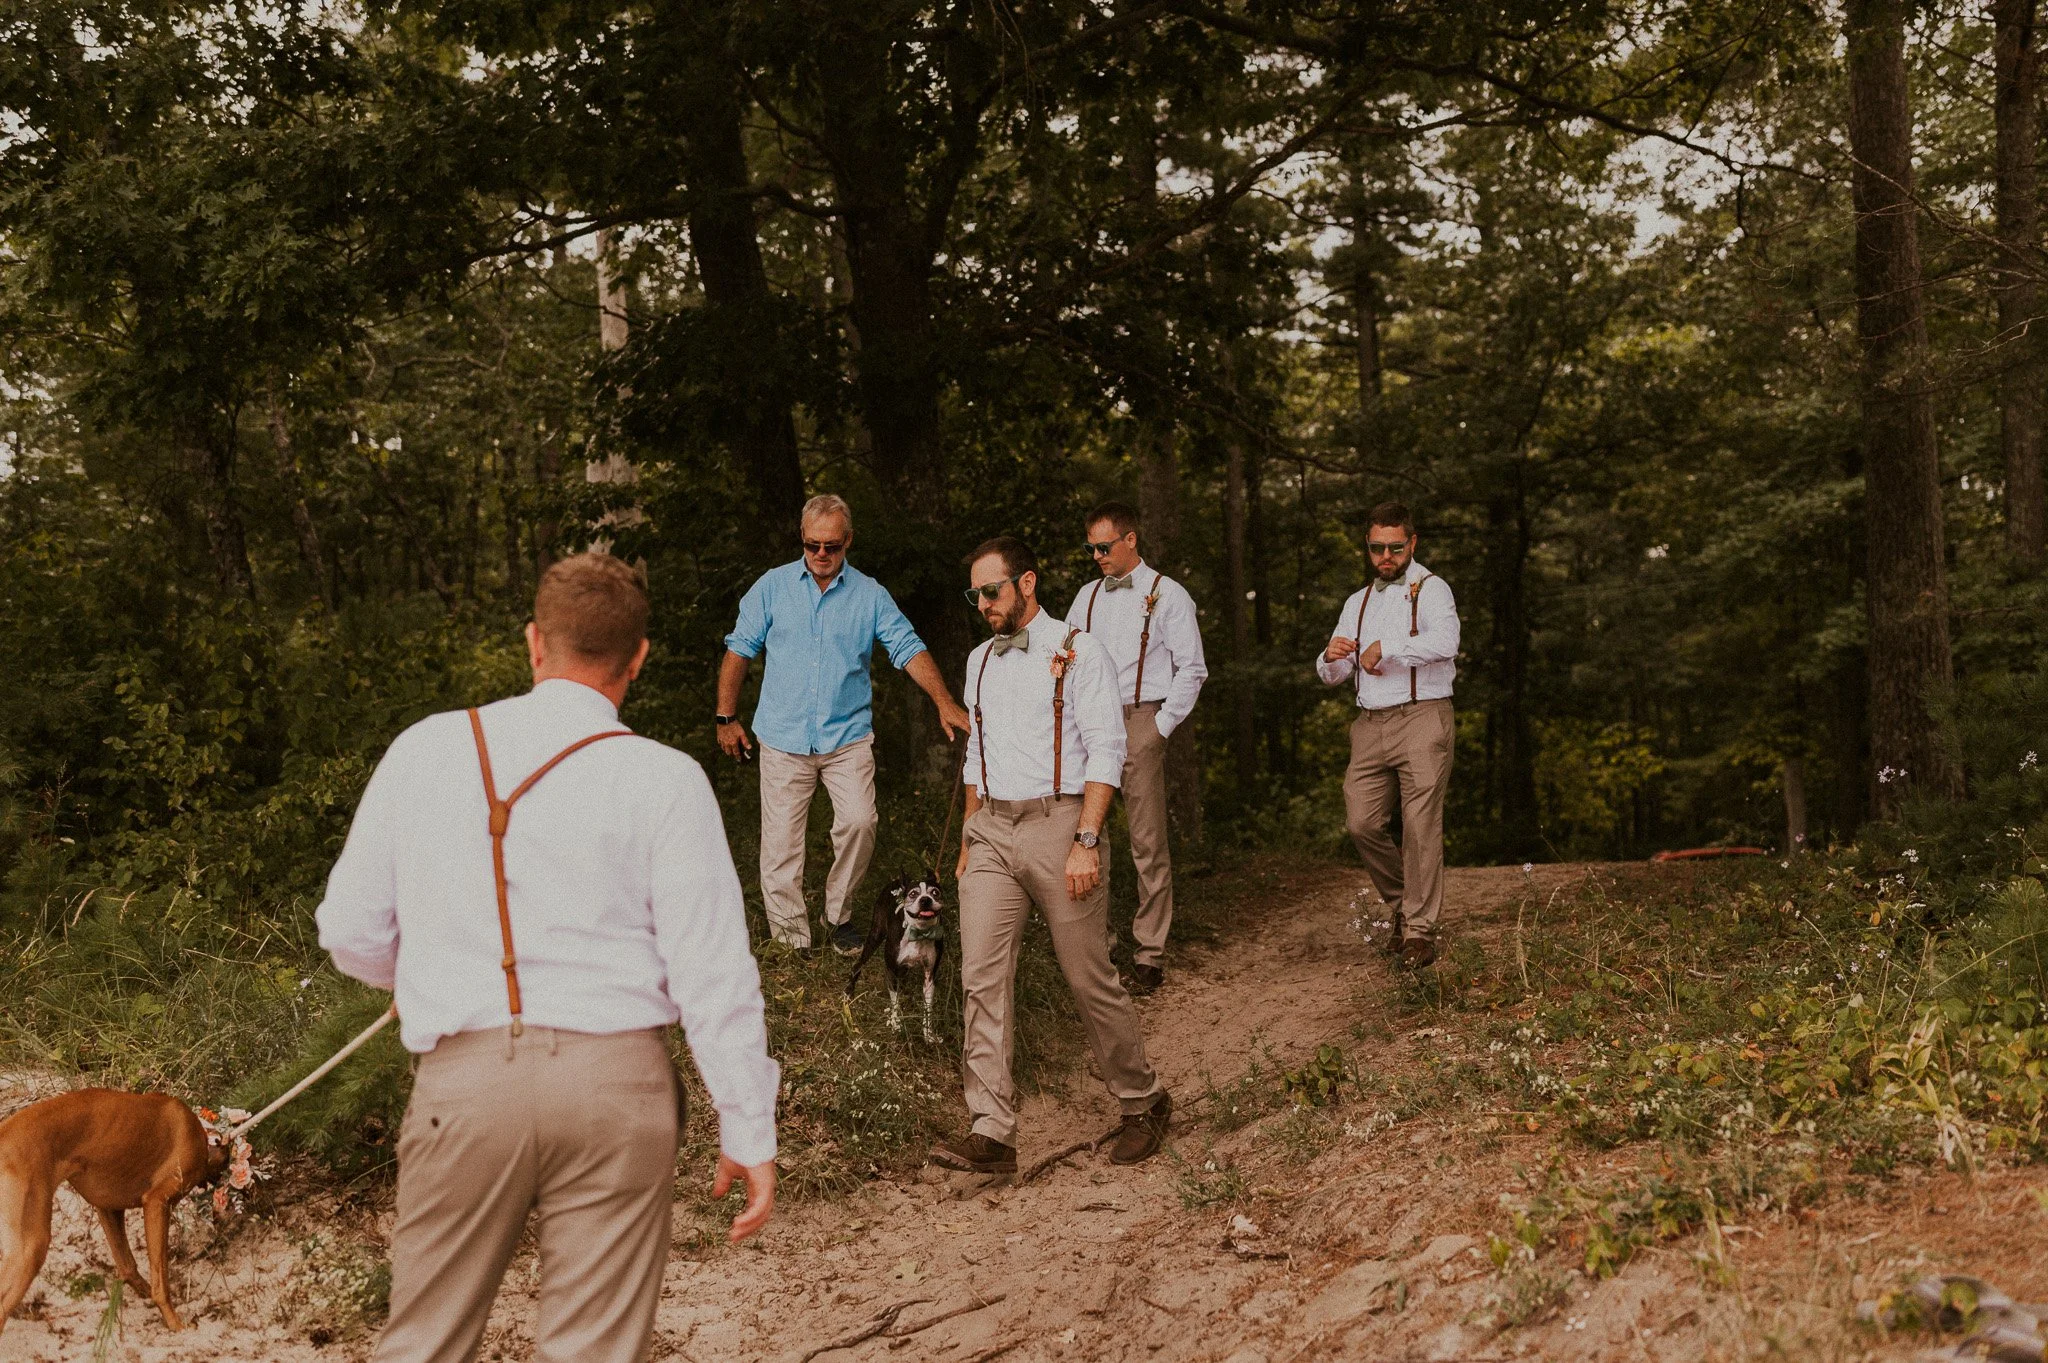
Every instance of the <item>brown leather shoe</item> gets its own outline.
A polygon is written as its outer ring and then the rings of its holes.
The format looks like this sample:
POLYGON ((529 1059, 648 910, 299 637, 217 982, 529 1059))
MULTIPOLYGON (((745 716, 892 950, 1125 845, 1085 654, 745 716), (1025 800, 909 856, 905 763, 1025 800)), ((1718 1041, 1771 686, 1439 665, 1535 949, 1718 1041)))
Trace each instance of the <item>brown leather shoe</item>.
POLYGON ((1124 1115, 1122 1129, 1110 1153, 1111 1163, 1118 1165, 1138 1164, 1157 1153, 1167 1132, 1172 1108, 1170 1094, 1162 1092, 1148 1112, 1124 1115))
POLYGON ((1438 957, 1433 940, 1417 938, 1403 942, 1400 949, 1400 964, 1404 969, 1419 970, 1433 965, 1438 957))
POLYGON ((1155 965, 1137 964, 1133 966, 1131 993, 1140 996, 1149 995, 1163 985, 1163 968, 1155 965))
POLYGON ((993 1140, 979 1133, 970 1132, 964 1137, 947 1138, 934 1145, 930 1155, 931 1161, 942 1166, 969 1172, 986 1174, 1015 1173, 1018 1167, 1015 1148, 993 1140))
POLYGON ((1398 957, 1401 951, 1405 924, 1403 916, 1398 910, 1393 913, 1390 933, 1382 947, 1390 955, 1398 957))

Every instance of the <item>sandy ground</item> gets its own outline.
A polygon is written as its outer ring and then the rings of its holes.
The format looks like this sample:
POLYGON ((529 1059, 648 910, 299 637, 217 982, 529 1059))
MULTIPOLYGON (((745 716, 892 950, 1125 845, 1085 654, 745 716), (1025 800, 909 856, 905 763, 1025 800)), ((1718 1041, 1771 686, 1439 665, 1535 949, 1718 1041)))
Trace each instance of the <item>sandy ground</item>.
MULTIPOLYGON (((1919 1271, 1977 1271, 2020 1299, 2048 1298, 2048 1260, 2034 1250, 2048 1221, 2028 1171, 1898 1178, 1864 1197, 1727 1227, 1718 1269, 1702 1271, 1700 1236, 1649 1251, 1604 1283, 1572 1273, 1567 1252, 1538 1265, 1562 1286, 1558 1300, 1508 1328, 1501 1320, 1516 1286, 1486 1259, 1487 1234, 1507 1228, 1500 1198, 1559 1149, 1552 1134, 1498 1121, 1460 1128, 1348 1104, 1342 1137, 1318 1152, 1288 1144, 1277 1113, 1224 1136, 1201 1119, 1208 1079, 1227 1086, 1253 1061, 1295 1067, 1330 1039, 1387 1073, 1470 1040, 1399 1011, 1389 965, 1353 928, 1362 875, 1318 868, 1258 872, 1223 946, 1187 954, 1158 995, 1142 1004, 1151 1051, 1185 1113, 1170 1150, 1138 1169, 1113 1168, 1102 1154, 1075 1154, 1023 1186, 985 1186, 961 1175, 876 1183, 854 1198, 787 1209, 765 1235, 738 1250, 709 1242, 682 1216, 657 1322, 652 1359, 968 1363, 1070 1359, 1171 1363, 1289 1363, 1309 1359, 1583 1359, 1910 1358, 1926 1341, 1886 1341, 1853 1325, 1854 1302, 1919 1271), (1236 1202, 1189 1207, 1187 1192, 1237 1178, 1236 1202)), ((174 1336, 131 1297, 109 1357, 136 1360, 340 1360, 367 1356, 368 1335, 329 1336, 310 1307, 374 1268, 379 1221, 348 1218, 337 1206, 305 1208, 291 1230, 255 1225, 215 1248, 203 1216, 187 1216, 178 1242, 194 1328, 174 1336)), ((105 1293, 67 1290, 106 1261, 83 1206, 65 1192, 54 1251, 34 1295, 0 1336, 0 1361, 91 1358, 105 1293)), ((1063 1093, 1032 1099, 1024 1112, 1023 1165, 1115 1125, 1114 1104, 1084 1072, 1063 1093)), ((1526 886, 1519 868, 1453 870, 1448 916, 1456 931, 1492 935, 1526 886)), ((529 1358, 538 1267, 529 1253, 510 1272, 481 1355, 491 1360, 529 1358)), ((1565 1153, 1587 1169, 1628 1167, 1637 1151, 1592 1159, 1581 1149, 1565 1153)), ((1544 891, 1589 869, 1551 866, 1536 873, 1544 891)))

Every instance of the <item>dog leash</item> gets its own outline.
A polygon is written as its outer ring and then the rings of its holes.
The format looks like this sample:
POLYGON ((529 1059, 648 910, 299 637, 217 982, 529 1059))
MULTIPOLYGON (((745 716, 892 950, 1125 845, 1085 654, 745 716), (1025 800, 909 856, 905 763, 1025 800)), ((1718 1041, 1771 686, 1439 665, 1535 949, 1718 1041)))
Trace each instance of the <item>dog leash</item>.
POLYGON ((334 1069, 369 1041, 398 1015, 395 1003, 377 1019, 326 1061, 263 1109, 231 1129, 227 1134, 229 1141, 242 1137, 250 1130, 290 1102, 334 1069))
POLYGON ((960 807, 964 797, 963 777, 967 753, 967 745, 963 734, 957 761, 953 764, 952 787, 946 815, 941 829, 936 850, 932 858, 926 865, 943 875, 944 859, 954 814, 960 807))

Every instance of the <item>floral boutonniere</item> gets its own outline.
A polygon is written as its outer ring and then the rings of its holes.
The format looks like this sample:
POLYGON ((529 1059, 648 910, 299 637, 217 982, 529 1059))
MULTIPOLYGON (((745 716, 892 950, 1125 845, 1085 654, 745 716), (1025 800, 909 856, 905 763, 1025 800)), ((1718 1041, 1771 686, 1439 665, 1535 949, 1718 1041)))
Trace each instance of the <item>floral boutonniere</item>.
POLYGON ((1150 594, 1143 600, 1143 618, 1148 621, 1153 614, 1160 595, 1158 583, 1156 582, 1150 594))
POLYGON ((206 1130, 209 1145, 228 1147, 230 1160, 227 1178, 213 1189, 212 1203, 216 1216, 225 1216, 232 1205, 237 1212, 242 1209, 242 1195, 261 1175, 253 1166, 252 1147, 246 1138, 232 1134, 233 1128, 248 1119, 250 1114, 242 1109, 228 1108, 218 1113, 203 1107, 196 1112, 206 1130))
POLYGON ((1074 642, 1080 631, 1070 629, 1061 647, 1053 651, 1049 664, 1051 673, 1055 680, 1063 678, 1066 672, 1076 659, 1077 653, 1074 642))

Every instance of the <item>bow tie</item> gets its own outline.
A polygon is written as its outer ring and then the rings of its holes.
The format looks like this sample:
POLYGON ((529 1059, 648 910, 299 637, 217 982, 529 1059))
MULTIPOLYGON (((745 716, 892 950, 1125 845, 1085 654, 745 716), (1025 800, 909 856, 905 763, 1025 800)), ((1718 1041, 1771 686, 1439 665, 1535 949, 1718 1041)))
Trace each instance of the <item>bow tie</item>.
POLYGON ((1020 629, 1011 634, 996 634, 992 636, 992 647, 994 656, 1000 657, 1014 649, 1028 651, 1029 638, 1028 629, 1020 629))
POLYGON ((1120 576, 1106 575, 1104 579, 1104 590, 1112 592, 1132 587, 1134 573, 1120 576))
POLYGON ((1376 579, 1373 585, 1373 591, 1380 592, 1398 586, 1405 585, 1404 579, 1399 578, 1392 580, 1376 579))

